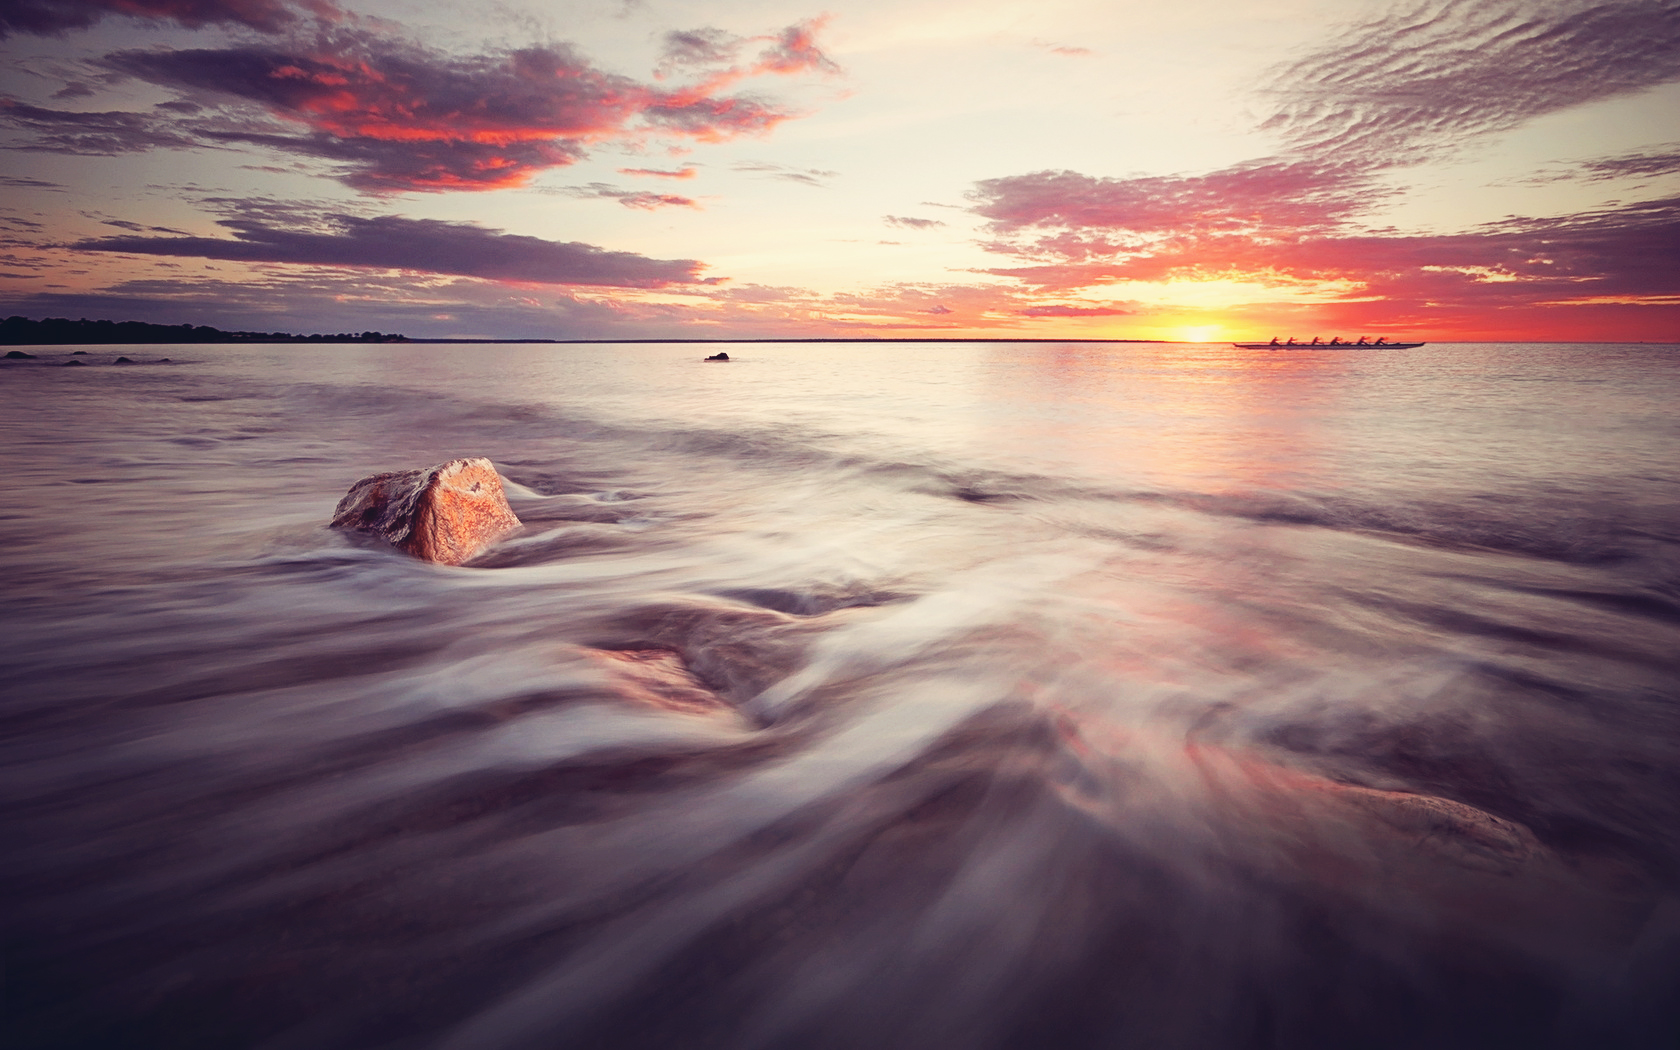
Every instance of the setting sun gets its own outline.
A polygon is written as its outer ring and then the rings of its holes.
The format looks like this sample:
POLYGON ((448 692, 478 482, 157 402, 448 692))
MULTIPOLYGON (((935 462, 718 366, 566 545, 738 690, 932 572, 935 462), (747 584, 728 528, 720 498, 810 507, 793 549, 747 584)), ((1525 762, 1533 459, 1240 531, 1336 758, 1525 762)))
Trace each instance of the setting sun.
POLYGON ((1177 329, 1177 341, 1202 343, 1215 341, 1219 339, 1223 330, 1221 325, 1200 325, 1198 326, 1185 326, 1177 329))

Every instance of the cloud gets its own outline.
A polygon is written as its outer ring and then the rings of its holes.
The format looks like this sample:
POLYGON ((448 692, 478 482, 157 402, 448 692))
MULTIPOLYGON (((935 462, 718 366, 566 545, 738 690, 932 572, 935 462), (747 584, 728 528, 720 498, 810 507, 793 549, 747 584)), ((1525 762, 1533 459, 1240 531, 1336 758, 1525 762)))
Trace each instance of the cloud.
MULTIPOLYGON (((108 16, 117 15, 146 20, 170 21, 189 28, 198 28, 209 24, 236 25, 271 33, 286 27, 298 19, 299 15, 281 0, 8 0, 0 10, 0 39, 17 32, 41 35, 60 35, 70 30, 87 28, 108 16)), ((332 14, 335 10, 325 3, 317 2, 309 5, 316 14, 332 14)))
POLYGON ((338 213, 313 214, 308 225, 286 221, 287 207, 264 208, 260 202, 248 215, 219 222, 233 232, 233 238, 124 236, 90 239, 68 245, 75 250, 255 262, 404 270, 508 282, 629 288, 654 288, 705 283, 698 275, 700 264, 693 260, 658 260, 630 252, 612 251, 577 242, 557 242, 460 223, 389 216, 368 218, 338 213))
POLYGON ((827 184, 825 180, 839 175, 837 171, 818 169, 799 169, 767 162, 749 162, 733 164, 733 170, 748 173, 761 173, 769 177, 824 188, 827 184))
POLYGON ((1624 179, 1652 178, 1680 173, 1680 143, 1622 155, 1579 163, 1564 170, 1543 173, 1519 181, 1540 184, 1563 181, 1597 182, 1624 179))
POLYGON ((575 197, 612 199, 627 207, 642 210, 655 210, 666 207, 686 207, 699 209, 700 205, 693 198, 672 194, 662 194, 645 191, 626 190, 598 182, 579 186, 561 188, 558 192, 575 197))
POLYGON ((642 168, 619 168, 618 173, 626 175, 675 179, 693 179, 697 174, 697 169, 691 166, 687 166, 680 169, 673 170, 642 168))
POLYGON ((30 105, 11 98, 0 97, 0 121, 34 133, 31 141, 12 147, 35 151, 107 156, 165 148, 189 148, 201 144, 192 137, 172 130, 146 114, 116 111, 84 112, 52 109, 30 105))
POLYGON ((840 68, 820 50, 815 41, 816 34, 826 22, 826 18, 818 18, 789 26, 775 36, 771 45, 762 51, 753 71, 786 74, 813 71, 833 74, 840 72, 840 68))
POLYGON ((666 32, 657 71, 661 76, 682 70, 733 63, 747 39, 718 28, 701 28, 692 30, 666 32))
POLYGON ((887 215, 883 217, 883 221, 888 225, 902 228, 918 230, 926 230, 946 226, 945 221, 922 218, 887 215))
POLYGON ((1135 313, 1135 310, 1109 306, 1096 306, 1084 307, 1059 304, 1044 304, 1030 307, 1017 311, 1021 316, 1038 318, 1055 317, 1065 318, 1074 317, 1093 317, 1120 316, 1135 313))
POLYGON ((1120 237, 1125 245, 1142 249, 1154 238, 1241 232, 1264 236, 1334 230, 1370 205, 1382 193, 1361 169, 1306 161, 1275 159, 1238 165, 1204 175, 1119 178, 1092 177, 1071 171, 1047 171, 980 181, 970 195, 974 212, 991 221, 994 232, 1009 233, 1026 229, 1101 230, 1120 237))
POLYGON ((9 186, 14 188, 60 190, 64 189, 63 185, 44 180, 14 176, 0 175, 0 185, 9 186))
POLYGON ((1644 89, 1680 77, 1680 3, 1675 0, 1429 0, 1352 27, 1311 54, 1278 70, 1273 90, 1280 104, 1262 127, 1281 134, 1294 150, 1390 166, 1407 162, 1406 150, 1451 148, 1468 136, 1511 129, 1536 116, 1644 89))
MULTIPOLYGON (((1511 218, 1456 234, 1408 235, 1362 225, 1373 205, 1402 191, 1393 174, 1457 148, 1468 138, 1508 130, 1534 117, 1680 78, 1680 0, 1433 0, 1353 27, 1311 54, 1278 70, 1269 89, 1277 109, 1262 125, 1283 138, 1285 152, 1205 173, 1102 178, 1073 171, 1041 171, 980 181, 969 195, 972 212, 989 221, 986 247, 1017 262, 983 271, 1055 295, 1123 281, 1228 280, 1308 298, 1347 317, 1403 316, 1427 318, 1445 313, 1615 303, 1671 308, 1680 290, 1680 234, 1674 200, 1646 201, 1549 219, 1511 218)), ((1652 177, 1680 170, 1680 156, 1671 145, 1583 164, 1558 177, 1592 180, 1652 177)), ((1084 316, 1096 306, 1036 303, 1019 312, 1026 316, 1084 316)))
POLYGON ((795 114, 771 101, 721 90, 730 82, 761 73, 783 74, 828 67, 810 39, 811 26, 802 24, 779 33, 759 64, 693 85, 663 88, 600 70, 564 43, 461 56, 350 27, 323 28, 311 43, 253 44, 207 49, 117 51, 104 57, 105 68, 188 96, 140 113, 81 113, 0 101, 0 119, 36 135, 24 148, 107 155, 162 147, 251 145, 334 162, 341 181, 367 192, 479 190, 521 185, 542 171, 575 163, 596 143, 668 134, 707 142, 766 132, 795 114))

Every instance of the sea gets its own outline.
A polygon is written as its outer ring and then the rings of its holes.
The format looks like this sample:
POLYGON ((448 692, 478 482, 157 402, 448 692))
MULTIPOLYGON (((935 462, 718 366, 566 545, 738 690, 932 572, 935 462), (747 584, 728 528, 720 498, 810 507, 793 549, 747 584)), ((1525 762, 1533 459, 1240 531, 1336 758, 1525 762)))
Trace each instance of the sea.
POLYGON ((1680 1022, 1680 345, 1435 343, 1416 349, 1242 350, 1223 344, 879 343, 42 346, 0 366, 5 499, 0 504, 0 888, 6 1046, 25 1050, 256 1048, 263 1050, 814 1050, 1675 1048, 1680 1022), (327 524, 358 478, 472 456, 493 461, 524 528, 465 565, 444 568, 327 524), (666 660, 707 703, 669 704, 610 669, 625 652, 666 660))

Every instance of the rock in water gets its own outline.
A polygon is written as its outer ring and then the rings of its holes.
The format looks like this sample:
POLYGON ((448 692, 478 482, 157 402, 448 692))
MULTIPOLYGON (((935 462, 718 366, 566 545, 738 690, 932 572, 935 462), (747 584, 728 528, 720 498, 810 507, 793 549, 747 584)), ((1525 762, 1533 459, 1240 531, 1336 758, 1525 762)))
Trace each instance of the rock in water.
POLYGON ((422 559, 448 565, 459 565, 521 524, 507 502, 499 476, 488 458, 459 459, 427 469, 377 474, 356 482, 336 507, 331 526, 379 535, 400 549, 422 559))

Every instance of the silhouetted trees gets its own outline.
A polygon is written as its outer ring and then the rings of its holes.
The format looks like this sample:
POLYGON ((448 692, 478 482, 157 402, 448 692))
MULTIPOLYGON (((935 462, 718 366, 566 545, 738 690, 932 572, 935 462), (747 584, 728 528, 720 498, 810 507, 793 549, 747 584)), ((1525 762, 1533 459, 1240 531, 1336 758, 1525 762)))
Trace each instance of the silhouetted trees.
POLYGON ((20 316, 11 316, 0 322, 0 345, 133 344, 177 343, 282 342, 340 343, 345 342, 382 343, 407 341, 405 335, 368 331, 353 333, 296 335, 282 332, 263 333, 242 331, 228 332, 207 326, 153 324, 144 322, 54 318, 37 321, 20 316))

